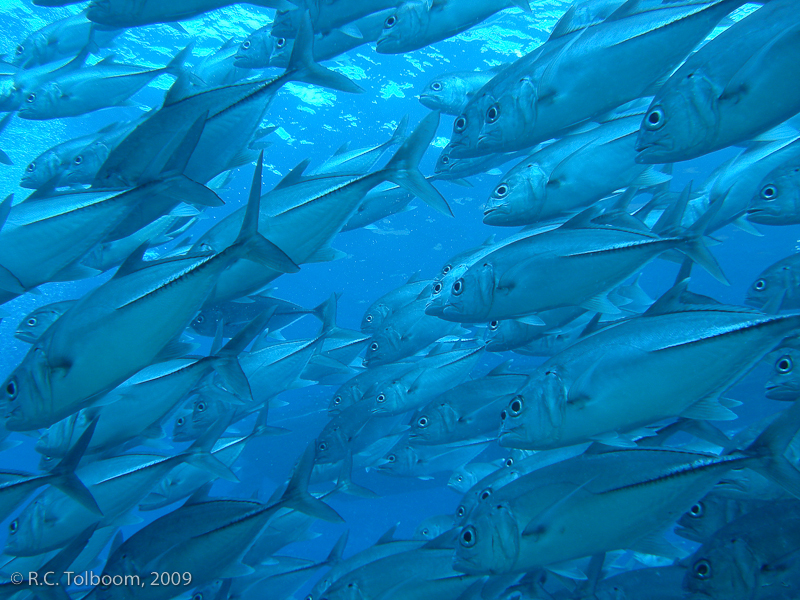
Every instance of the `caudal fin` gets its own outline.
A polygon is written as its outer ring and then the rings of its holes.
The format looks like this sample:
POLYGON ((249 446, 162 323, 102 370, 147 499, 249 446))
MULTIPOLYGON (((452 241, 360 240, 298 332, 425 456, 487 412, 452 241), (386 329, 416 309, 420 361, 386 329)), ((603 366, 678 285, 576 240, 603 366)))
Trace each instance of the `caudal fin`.
POLYGON ((316 63, 313 56, 313 46, 314 34, 308 10, 305 10, 293 47, 286 74, 289 79, 349 93, 364 93, 363 89, 345 76, 330 70, 316 63))
POLYGON ((91 440, 97 425, 97 418, 95 418, 60 462, 51 472, 51 484, 81 504, 89 510, 100 515, 104 514, 92 494, 74 472, 80 462, 91 440))
POLYGON ((286 490, 280 498, 279 503, 313 517, 332 522, 343 522, 342 517, 332 508, 320 500, 312 496, 308 491, 308 486, 314 463, 314 445, 309 445, 296 465, 286 490))
POLYGON ((439 111, 433 111, 422 120, 413 132, 400 147, 384 169, 386 179, 402 187, 411 193, 420 198, 436 210, 448 216, 453 216, 452 211, 444 198, 419 170, 419 164, 424 154, 430 145, 436 133, 439 124, 440 116, 439 111))
POLYGON ((261 235, 258 231, 258 223, 260 210, 261 190, 261 182, 263 166, 263 150, 259 156, 253 179, 250 194, 241 229, 232 247, 236 247, 243 258, 257 262, 269 268, 285 273, 293 273, 299 271, 299 268, 290 257, 283 252, 280 248, 261 235))
POLYGON ((791 407, 778 415, 775 419, 756 439, 744 452, 754 457, 760 459, 755 467, 758 471, 796 497, 800 499, 800 472, 787 458, 785 454, 789 446, 800 430, 800 403, 794 403, 791 407))
POLYGON ((186 61, 191 55, 195 43, 192 41, 171 60, 164 68, 165 71, 170 74, 177 77, 183 73, 186 61))

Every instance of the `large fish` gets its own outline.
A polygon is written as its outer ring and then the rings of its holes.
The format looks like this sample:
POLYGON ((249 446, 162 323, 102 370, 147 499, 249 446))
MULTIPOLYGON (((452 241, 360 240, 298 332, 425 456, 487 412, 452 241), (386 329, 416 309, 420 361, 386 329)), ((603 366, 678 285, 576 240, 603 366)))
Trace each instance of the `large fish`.
POLYGON ((451 141, 454 157, 465 157, 526 148, 547 140, 573 125, 645 95, 652 85, 682 62, 692 49, 706 37, 723 17, 742 4, 744 0, 712 0, 705 2, 660 3, 636 0, 628 2, 601 24, 551 39, 545 44, 506 68, 479 91, 455 121, 451 141))
POLYGON ((688 160, 754 137, 781 123, 800 111, 800 92, 787 74, 797 59, 797 37, 800 33, 795 3, 790 0, 777 0, 770 2, 729 28, 690 57, 658 91, 643 121, 637 147, 640 152, 638 159, 644 163, 662 163, 688 160))
MULTIPOLYGON (((99 24, 115 27, 131 27, 159 23, 166 23, 188 19, 212 10, 237 3, 232 0, 176 0, 167 4, 157 0, 93 0, 88 9, 86 14, 89 20, 99 24)), ((248 4, 270 8, 287 10, 296 7, 287 0, 248 0, 248 4)))
POLYGON ((191 45, 177 54, 166 67, 158 69, 149 69, 134 65, 118 64, 110 57, 91 67, 72 72, 50 80, 43 87, 30 89, 18 113, 22 119, 42 120, 81 115, 101 109, 120 105, 154 79, 163 74, 169 74, 177 77, 183 68, 183 64, 191 51, 191 45))
POLYGON ((680 415, 697 419, 733 419, 737 416, 719 402, 720 395, 741 378, 800 325, 800 316, 770 317, 749 309, 720 306, 685 306, 667 303, 668 295, 643 316, 612 325, 582 339, 544 363, 532 376, 531 383, 506 407, 500 441, 501 446, 537 449, 571 445, 592 440, 619 445, 632 444, 625 434, 638 428, 680 415))
POLYGON ((656 230, 662 234, 650 232, 635 219, 630 219, 626 213, 618 214, 614 210, 603 216, 601 207, 589 208, 558 228, 525 238, 499 248, 470 267, 454 282, 449 290, 445 289, 434 306, 425 311, 450 321, 474 323, 529 315, 544 310, 567 306, 579 306, 599 312, 619 312, 607 298, 608 292, 665 251, 675 249, 687 254, 723 282, 724 277, 700 237, 712 215, 711 210, 688 231, 676 225, 688 197, 685 193, 682 201, 675 204, 656 230))
POLYGON ((47 426, 88 405, 96 395, 110 389, 152 362, 165 346, 180 334, 206 299, 223 271, 241 257, 259 261, 262 265, 286 271, 296 271, 297 267, 281 250, 258 234, 257 224, 260 199, 261 167, 261 162, 256 170, 247 211, 239 234, 233 244, 215 254, 193 255, 138 265, 136 256, 117 272, 114 278, 85 295, 51 327, 4 384, 6 427, 13 430, 26 430, 47 426))
POLYGON ((377 39, 376 49, 378 53, 391 54, 410 52, 456 35, 480 23, 501 10, 512 7, 517 7, 527 12, 531 11, 528 0, 477 0, 465 3, 454 0, 409 0, 404 2, 391 14, 385 19, 382 35, 377 39))
POLYGON ((465 526, 461 529, 454 564, 458 571, 475 574, 493 574, 528 571, 533 568, 617 549, 641 549, 647 552, 660 552, 648 537, 664 528, 689 508, 731 470, 750 466, 800 496, 800 473, 783 455, 796 433, 800 404, 785 411, 747 448, 719 456, 681 450, 651 449, 620 450, 596 455, 587 454, 540 470, 496 490, 490 490, 467 517, 465 526))

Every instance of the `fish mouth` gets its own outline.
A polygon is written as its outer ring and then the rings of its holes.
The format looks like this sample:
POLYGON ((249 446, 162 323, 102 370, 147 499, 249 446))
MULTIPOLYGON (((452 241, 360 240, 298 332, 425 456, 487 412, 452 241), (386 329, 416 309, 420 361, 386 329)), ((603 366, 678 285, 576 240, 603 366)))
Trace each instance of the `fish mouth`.
POLYGON ((679 526, 675 528, 674 533, 685 539, 692 541, 701 543, 704 541, 702 536, 699 535, 694 531, 690 529, 683 526, 679 526))
POLYGON ((674 142, 668 137, 656 141, 646 142, 636 142, 635 149, 638 154, 635 158, 636 164, 652 164, 658 162, 653 159, 663 158, 663 155, 672 153, 674 149, 674 142))

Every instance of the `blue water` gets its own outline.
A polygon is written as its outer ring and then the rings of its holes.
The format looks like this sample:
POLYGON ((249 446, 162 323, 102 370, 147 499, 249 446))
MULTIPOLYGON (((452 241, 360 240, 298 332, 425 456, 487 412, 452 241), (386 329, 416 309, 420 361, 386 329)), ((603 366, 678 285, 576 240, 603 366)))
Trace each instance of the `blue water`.
MULTIPOLYGON (((434 75, 449 71, 483 69, 510 62, 537 46, 569 4, 551 1, 531 15, 508 9, 462 35, 406 55, 379 55, 370 44, 328 63, 366 89, 360 96, 299 85, 287 85, 273 102, 265 121, 280 127, 265 155, 264 191, 270 189, 305 157, 318 165, 346 140, 355 148, 378 144, 388 138, 403 114, 409 114, 411 127, 429 113, 414 97, 434 75)), ((503 237, 515 230, 490 227, 482 223, 482 206, 500 176, 483 174, 472 178, 472 189, 441 181, 435 184, 454 209, 455 218, 446 218, 415 199, 413 209, 378 222, 376 230, 360 230, 339 234, 332 244, 348 256, 335 262, 303 265, 300 272, 274 281, 274 295, 311 308, 335 291, 342 293, 338 308, 338 325, 358 330, 364 310, 376 299, 404 282, 418 270, 426 279, 436 276, 448 257, 479 244, 493 232, 503 237)), ((347 525, 313 524, 320 537, 290 546, 280 553, 321 560, 344 529, 351 529, 348 555, 373 543, 389 527, 399 523, 398 537, 408 537, 423 518, 453 511, 460 496, 446 487, 449 474, 439 474, 431 481, 396 479, 373 471, 354 473, 354 480, 381 494, 380 500, 366 500, 338 495, 328 501, 346 519, 347 525)), ((270 412, 270 422, 293 430, 289 436, 253 440, 237 464, 240 484, 217 482, 213 495, 247 498, 257 489, 264 500, 283 479, 308 442, 314 439, 327 421, 325 409, 335 388, 317 386, 287 392, 280 397, 289 405, 270 412)), ((800 228, 761 226, 764 237, 755 237, 729 226, 715 235, 722 243, 712 249, 732 285, 725 287, 698 268, 692 276, 692 290, 731 304, 742 304, 746 288, 766 266, 798 250, 800 228)), ((14 166, 0 166, 0 195, 28 195, 17 183, 25 167, 33 158, 62 140, 97 130, 113 121, 136 118, 142 109, 120 106, 80 117, 50 121, 13 121, 0 139, 0 145, 14 161, 14 166)), ((0 324, 0 378, 4 379, 22 359, 30 346, 13 338, 18 321, 37 306, 79 297, 106 279, 108 275, 89 281, 43 284, 40 294, 28 294, 2 307, 8 314, 0 324)), ((217 10, 182 24, 196 40, 195 57, 213 51, 230 38, 239 40, 270 21, 271 11, 243 5, 217 10)), ((156 67, 164 64, 186 43, 186 36, 163 24, 127 31, 115 44, 120 61, 156 67)), ((43 25, 78 11, 76 7, 55 9, 33 7, 20 0, 0 2, 1 50, 11 54, 17 42, 43 25)), ((763 385, 771 365, 762 364, 725 395, 744 401, 736 427, 783 407, 763 397, 763 385)), ((209 210, 192 231, 196 237, 246 201, 253 165, 237 169, 229 188, 220 193, 227 206, 209 210)), ((680 190, 690 181, 700 182, 736 151, 729 149, 675 166, 672 190, 680 190)), ((671 286, 679 266, 658 260, 645 268, 640 284, 654 299, 671 286)), ((39 457, 33 450, 34 438, 12 433, 23 444, 0 455, 0 468, 36 471, 39 457)), ((423 174, 432 174, 437 152, 448 141, 454 118, 444 115, 436 138, 421 165, 423 174)), ((172 79, 165 75, 132 98, 142 106, 157 108, 172 79)), ((516 355, 485 355, 475 373, 482 374, 511 356, 520 371, 541 361, 516 355)), ((284 332, 287 338, 311 335, 318 325, 309 318, 284 332)), ((493 447, 477 460, 505 455, 493 447)), ((8 520, 0 525, 0 546, 5 542, 8 520)), ((145 524, 166 511, 144 514, 145 524)), ((138 527, 125 527, 126 538, 138 527)))

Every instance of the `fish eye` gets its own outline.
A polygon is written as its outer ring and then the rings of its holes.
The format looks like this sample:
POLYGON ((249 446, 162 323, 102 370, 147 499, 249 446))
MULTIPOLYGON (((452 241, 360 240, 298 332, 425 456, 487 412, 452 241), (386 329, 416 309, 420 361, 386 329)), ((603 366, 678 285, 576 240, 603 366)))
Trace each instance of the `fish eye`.
POLYGON ((385 402, 386 398, 387 397, 383 394, 379 394, 376 399, 378 403, 381 403, 385 402))
POLYGON ((373 342, 370 346, 370 350, 373 352, 375 352, 379 349, 379 345, 377 342, 373 342))
POLYGON ((754 287, 757 291, 762 291, 767 288, 767 283, 765 279, 760 279, 755 282, 754 287))
POLYGON ((462 505, 460 506, 459 506, 456 512, 456 517, 461 518, 465 516, 466 511, 465 507, 462 505))
POLYGON ((15 377, 7 383, 6 388, 6 393, 8 401, 12 401, 16 399, 18 395, 18 387, 17 382, 15 377))
POLYGON ((203 600, 203 594, 201 593, 196 593, 192 598, 192 600, 203 600))
POLYGON ((492 123, 496 122, 499 117, 500 112, 499 111, 499 106, 496 104, 487 109, 486 118, 487 123, 492 123))
POLYGON ((442 164, 449 164, 450 160, 448 156, 443 156, 441 159, 442 164))
POLYGON ((476 542, 476 532, 474 526, 468 526, 462 530, 460 537, 460 542, 462 546, 466 548, 470 548, 474 546, 476 542))
POLYGON ((251 45, 251 43, 249 40, 245 40, 242 44, 242 48, 245 50, 249 49, 251 45))
POLYGON ((513 457, 510 457, 506 459, 505 464, 506 467, 510 467, 513 466, 514 462, 514 461, 513 457))
POLYGON ((693 567, 693 572, 698 578, 703 580, 708 579, 711 575, 711 565, 707 560, 703 559, 698 561, 697 561, 693 567))
POLYGON ((441 83, 437 81, 436 81, 431 84, 431 89, 434 91, 440 91, 442 88, 443 87, 441 83))
POLYGON ((773 200, 777 197, 778 193, 776 186, 772 184, 768 184, 762 188, 761 193, 761 197, 765 200, 773 200))
POLYGON ((520 395, 516 395, 512 400, 510 404, 508 409, 509 413, 512 417, 518 417, 521 413, 523 409, 523 397, 520 395))
POLYGON ((205 321, 205 317, 201 314, 202 315, 198 315, 198 316, 195 321, 197 322, 195 323, 201 324, 205 321))
POLYGON ((34 161, 27 166, 26 172, 31 173, 36 170, 36 164, 34 161))
POLYGON ((284 47, 286 43, 286 39, 281 37, 282 38, 278 38, 276 42, 276 45, 279 49, 284 47))
POLYGON ((441 293, 443 286, 441 282, 437 282, 433 287, 432 290, 433 294, 437 294, 441 293))
POLYGON ((327 443, 323 442, 322 442, 318 444, 318 450, 323 452, 327 450, 327 443))
POLYGON ((490 488, 486 488, 481 492, 480 496, 479 496, 481 500, 486 500, 492 495, 492 491, 490 488))
POLYGON ((179 426, 183 426, 183 425, 185 421, 184 417, 179 417, 176 421, 176 425, 179 426))
POLYGON ((310 594, 306 596, 304 600, 313 600, 313 596, 310 594))
POLYGON ((442 274, 445 275, 446 275, 450 272, 452 268, 451 265, 446 265, 442 270, 442 274))
POLYGON ((22 45, 18 45, 16 49, 16 54, 19 55, 23 53, 24 52, 24 48, 22 45))
MULTIPOLYGON (((106 591, 110 589, 111 585, 111 583, 107 582, 106 583, 102 583, 98 584, 98 588, 102 591, 106 591)), ((101 579, 101 581, 107 581, 109 580, 101 579)))
POLYGON ((79 166, 81 165, 83 161, 83 157, 80 155, 79 155, 75 157, 73 161, 74 165, 79 166))
POLYGON ((9 525, 9 531, 11 535, 15 534, 18 530, 19 524, 19 519, 14 519, 9 525))
POLYGON ((792 371, 793 367, 793 362, 791 358, 787 355, 782 357, 778 360, 776 364, 776 368, 779 373, 786 374, 792 371))
POLYGON ((421 533, 423 536, 427 536, 429 535, 429 531, 428 528, 424 528, 421 532, 421 533))
POLYGON ((366 322, 371 323, 373 320, 373 316, 371 315, 367 315, 365 318, 366 322))
POLYGON ((427 427, 428 423, 428 418, 424 416, 418 419, 417 424, 420 428, 424 428, 427 427))
POLYGON ((396 24, 397 20, 395 16, 391 15, 385 20, 384 27, 388 29, 393 27, 396 24))
POLYGON ((494 331, 498 328, 499 324, 499 321, 495 320, 490 322, 489 327, 492 331, 494 331))
POLYGON ((36 94, 34 93, 32 93, 27 96, 26 100, 28 103, 32 103, 35 102, 36 98, 36 94))
POLYGON ((689 516, 696 518, 700 518, 704 516, 704 506, 702 502, 698 502, 691 507, 689 511, 689 516))
POLYGON ((459 133, 463 132, 466 128, 467 124, 467 120, 465 116, 462 115, 455 121, 454 126, 455 131, 459 133))
POLYGON ((664 112, 662 108, 655 108, 646 115, 645 122, 645 128, 652 131, 656 131, 662 127, 664 123, 664 112))
POLYGON ((457 296, 461 294, 463 291, 464 286, 463 279, 464 278, 461 278, 456 281, 453 285, 452 290, 453 294, 457 296))
POLYGON ((35 317, 30 317, 26 322, 26 324, 30 327, 34 327, 36 326, 38 321, 37 320, 35 317))
POLYGON ((500 198, 505 197, 508 193, 509 189, 507 185, 508 184, 503 183, 499 185, 498 185, 494 192, 495 196, 500 198))
POLYGON ((338 405, 341 403, 342 399, 340 396, 338 396, 333 399, 333 403, 334 405, 338 405))
POLYGON ((396 456, 393 454, 391 454, 387 456, 387 461, 391 463, 392 463, 396 462, 396 456))
POLYGON ((207 404, 203 401, 199 401, 196 406, 196 410, 199 412, 204 412, 207 408, 207 404))

